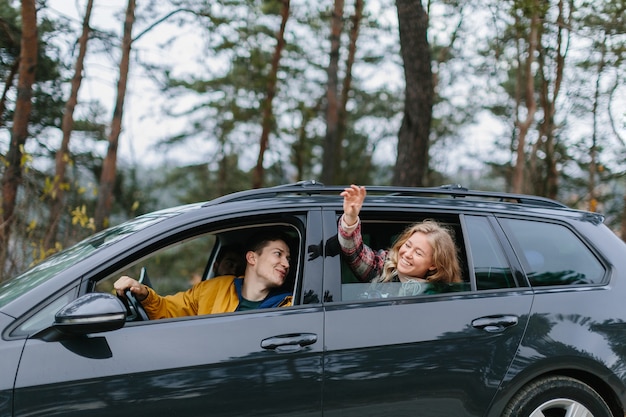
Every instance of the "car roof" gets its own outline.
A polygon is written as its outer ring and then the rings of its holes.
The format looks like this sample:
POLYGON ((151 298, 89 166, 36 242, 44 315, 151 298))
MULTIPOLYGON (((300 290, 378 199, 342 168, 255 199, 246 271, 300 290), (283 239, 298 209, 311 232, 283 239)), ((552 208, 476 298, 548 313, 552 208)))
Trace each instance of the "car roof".
MULTIPOLYGON (((485 211, 536 213, 546 215, 574 217, 595 223, 602 223, 605 217, 601 214, 573 209, 560 202, 544 197, 493 191, 470 190, 457 183, 435 187, 366 186, 367 196, 364 208, 379 206, 395 207, 418 206, 458 209, 467 208, 485 211)), ((269 206, 278 204, 282 207, 302 205, 334 205, 341 204, 340 194, 348 185, 335 185, 327 186, 317 181, 311 180, 265 188, 245 190, 222 196, 204 203, 202 207, 228 206, 232 204, 244 204, 249 207, 252 200, 256 202, 255 206, 269 206)))

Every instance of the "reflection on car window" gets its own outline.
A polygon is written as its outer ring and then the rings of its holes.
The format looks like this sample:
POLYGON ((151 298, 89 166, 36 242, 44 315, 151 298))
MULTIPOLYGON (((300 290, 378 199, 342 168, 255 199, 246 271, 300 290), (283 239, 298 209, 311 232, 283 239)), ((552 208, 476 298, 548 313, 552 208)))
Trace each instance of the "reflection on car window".
POLYGON ((55 315, 60 309, 71 301, 75 295, 75 289, 72 288, 54 300, 28 319, 13 332, 11 336, 22 336, 32 334, 49 326, 54 322, 55 315))
POLYGON ((497 237, 492 228, 487 218, 474 216, 466 216, 468 242, 470 246, 477 286, 479 290, 506 288, 512 288, 516 286, 511 270, 497 237))
POLYGON ((570 229, 558 224, 512 219, 499 219, 511 237, 532 286, 567 285, 601 283, 605 275, 606 270, 589 248, 570 229))

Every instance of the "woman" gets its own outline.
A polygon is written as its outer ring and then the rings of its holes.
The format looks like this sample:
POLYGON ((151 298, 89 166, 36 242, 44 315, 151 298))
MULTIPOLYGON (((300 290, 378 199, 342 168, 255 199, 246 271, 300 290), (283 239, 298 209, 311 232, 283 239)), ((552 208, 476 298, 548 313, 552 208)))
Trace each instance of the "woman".
POLYGON ((461 282, 460 269, 456 247, 449 230, 433 220, 426 220, 408 227, 400 236, 389 250, 374 251, 362 242, 359 214, 366 195, 365 187, 352 185, 340 194, 344 199, 343 205, 344 213, 339 222, 338 233, 340 245, 351 269, 362 282, 386 283, 390 282, 430 284, 425 286, 416 285, 407 295, 432 290, 439 292, 449 284, 461 282))

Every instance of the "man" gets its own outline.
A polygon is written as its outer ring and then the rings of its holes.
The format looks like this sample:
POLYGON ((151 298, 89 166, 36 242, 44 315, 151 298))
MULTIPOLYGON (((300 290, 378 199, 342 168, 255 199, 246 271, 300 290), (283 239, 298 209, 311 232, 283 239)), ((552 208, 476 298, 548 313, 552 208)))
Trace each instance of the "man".
POLYGON ((186 291, 168 296, 160 296, 152 289, 127 276, 122 276, 113 284, 118 296, 123 297, 126 289, 130 290, 141 303, 150 319, 168 318, 195 315, 211 314, 264 308, 288 306, 292 305, 292 293, 280 288, 284 283, 290 267, 290 252, 286 237, 280 233, 255 235, 247 245, 245 274, 243 278, 238 278, 232 275, 222 276, 203 281, 186 291))

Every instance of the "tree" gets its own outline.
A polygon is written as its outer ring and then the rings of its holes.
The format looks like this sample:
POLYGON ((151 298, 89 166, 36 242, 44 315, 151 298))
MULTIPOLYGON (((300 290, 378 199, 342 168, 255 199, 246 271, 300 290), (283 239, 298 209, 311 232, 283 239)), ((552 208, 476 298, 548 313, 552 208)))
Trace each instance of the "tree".
POLYGON ((74 112, 78 99, 78 93, 81 86, 84 63, 87 50, 87 46, 90 30, 89 24, 93 5, 93 0, 88 0, 82 26, 82 33, 78 41, 79 47, 79 52, 76 61, 74 75, 71 82, 71 93, 66 103, 62 121, 62 140, 60 148, 56 153, 55 164, 55 174, 52 185, 50 208, 50 214, 48 224, 48 230, 45 237, 43 245, 45 249, 50 249, 54 244, 64 204, 64 190, 67 186, 66 182, 66 168, 70 158, 69 147, 70 140, 74 125, 74 112))
MULTIPOLYGON (((623 198, 614 198, 612 193, 607 193, 607 184, 612 183, 615 178, 623 177, 623 172, 610 173, 616 168, 616 162, 623 162, 623 157, 617 149, 624 150, 626 143, 616 127, 612 108, 618 101, 613 98, 620 85, 624 88, 624 75, 626 68, 626 45, 624 33, 626 33, 626 3, 622 1, 603 0, 594 2, 583 2, 579 7, 577 17, 571 25, 592 43, 590 48, 593 52, 577 63, 578 69, 583 72, 583 77, 591 83, 592 98, 586 97, 584 111, 591 117, 592 132, 583 140, 588 149, 588 160, 579 165, 586 171, 587 195, 585 208, 591 211, 599 210, 602 201, 623 201, 623 198), (613 157, 608 157, 602 152, 609 148, 613 157)), ((626 208, 614 207, 607 207, 602 211, 615 212, 615 217, 619 218, 626 212, 626 208)))
POLYGON ((349 36, 348 55, 346 61, 346 69, 341 91, 337 120, 337 139, 340 144, 345 136, 347 120, 347 108, 350 92, 352 88, 352 70, 354 65, 357 48, 357 42, 359 35, 359 30, 363 14, 364 0, 355 0, 355 10, 351 20, 351 24, 349 36))
POLYGON ((329 184, 334 183, 341 159, 341 145, 338 134, 339 130, 339 67, 341 39, 343 28, 344 0, 334 0, 334 7, 331 19, 329 63, 327 70, 328 79, 326 93, 326 133, 324 143, 324 151, 322 175, 322 182, 329 184))
POLYGON ((9 149, 6 157, 7 164, 2 181, 2 208, 0 230, 0 266, 4 267, 8 252, 11 229, 17 198, 17 193, 21 180, 24 161, 24 148, 28 135, 28 126, 32 105, 32 87, 35 80, 35 71, 37 66, 38 48, 37 13, 35 0, 22 0, 21 14, 22 20, 22 31, 17 98, 11 133, 11 139, 9 149))
POLYGON ((0 0, 0 78, 4 79, 4 85, 0 99, 0 126, 5 125, 5 115, 7 100, 7 94, 12 87, 19 68, 20 38, 19 32, 20 30, 17 23, 19 16, 19 12, 11 7, 6 0, 0 0))
POLYGON ((262 129, 259 150, 259 155, 255 169, 252 184, 253 188, 259 188, 263 186, 264 171, 263 166, 263 159, 265 151, 269 145, 269 138, 270 132, 274 126, 274 116, 272 110, 272 102, 276 93, 277 76, 279 67, 281 54, 285 44, 285 29, 289 17, 290 5, 290 0, 281 0, 281 22, 280 27, 276 35, 277 42, 271 62, 271 69, 268 77, 267 86, 267 94, 262 109, 262 129))
POLYGON ((539 125, 539 137, 532 149, 530 160, 530 173, 532 178, 538 171, 536 162, 539 158, 539 154, 543 152, 545 156, 545 179, 533 178, 530 184, 542 185, 541 190, 535 189, 536 194, 544 195, 553 199, 557 198, 559 178, 558 167, 561 163, 557 134, 558 130, 556 119, 557 103, 561 90, 564 75, 566 58, 568 50, 571 22, 571 7, 566 7, 565 1, 560 0, 557 5, 558 13, 554 30, 555 45, 544 45, 544 41, 540 43, 541 52, 538 57, 540 87, 538 92, 540 105, 543 110, 544 116, 539 125))
POLYGON ((405 103, 402 123, 398 135, 397 158, 392 181, 394 185, 409 186, 423 186, 429 163, 429 137, 432 118, 432 109, 434 98, 433 76, 431 66, 431 55, 427 37, 428 25, 428 16, 420 1, 410 0, 396 0, 399 28, 401 51, 404 64, 405 86, 405 103))
MULTIPOLYGON (((527 50, 522 51, 517 55, 518 61, 517 85, 520 90, 516 104, 516 116, 515 125, 517 129, 516 161, 513 169, 512 188, 513 193, 522 193, 526 171, 526 141, 530 128, 534 125, 537 106, 535 91, 535 72, 533 68, 537 51, 539 46, 542 21, 545 12, 541 0, 534 0, 520 10, 530 22, 526 40, 527 50)), ((523 26, 519 21, 519 17, 516 13, 516 27, 523 28, 523 26)), ((523 39, 523 32, 519 37, 523 39)), ((522 39, 518 40, 522 43, 522 39)))
POLYGON ((347 55, 346 59, 345 72, 341 88, 336 117, 335 148, 333 152, 335 160, 334 183, 370 183, 371 157, 367 151, 369 143, 374 143, 376 139, 363 136, 349 128, 348 113, 347 107, 350 97, 358 94, 354 89, 352 84, 353 78, 353 68, 355 64, 360 26, 362 22, 364 4, 364 0, 355 0, 354 7, 354 12, 350 20, 351 25, 349 29, 347 55), (365 167, 365 172, 358 172, 361 167, 365 167), (349 132, 350 137, 346 138, 349 132))
POLYGON ((126 10, 123 33, 121 57, 119 68, 119 77, 117 85, 117 91, 116 100, 111 123, 111 128, 108 140, 109 144, 106 156, 103 162, 98 199, 95 216, 95 225, 97 230, 102 230, 108 226, 108 218, 111 212, 113 201, 113 195, 116 179, 117 153, 120 133, 122 124, 123 112, 130 62, 130 55, 132 39, 132 30, 135 18, 135 0, 129 0, 126 10))

